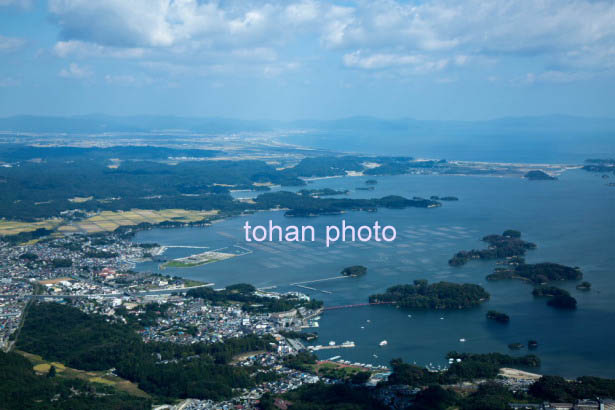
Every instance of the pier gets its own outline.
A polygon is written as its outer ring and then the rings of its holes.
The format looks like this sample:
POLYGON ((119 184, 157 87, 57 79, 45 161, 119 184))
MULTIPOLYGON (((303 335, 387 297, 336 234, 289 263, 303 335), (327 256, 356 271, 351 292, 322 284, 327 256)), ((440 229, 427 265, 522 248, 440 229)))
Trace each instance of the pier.
POLYGON ((291 283, 290 286, 294 286, 307 284, 319 282, 335 280, 347 278, 352 276, 337 275, 339 276, 320 279, 310 280, 311 281, 306 281, 291 283))
POLYGON ((321 292, 327 294, 332 294, 332 292, 330 291, 317 289, 312 287, 296 284, 294 284, 294 286, 305 289, 313 291, 321 292))
POLYGON ((344 348, 353 348, 356 346, 354 342, 346 342, 338 345, 334 344, 335 345, 324 345, 308 346, 308 350, 313 351, 326 350, 344 348))
POLYGON ((394 302, 375 302, 371 303, 364 303, 354 304, 344 305, 325 307, 324 306, 323 311, 340 309, 344 309, 358 307, 373 305, 392 304, 394 304, 394 302))
POLYGON ((321 279, 317 279, 308 281, 304 281, 292 283, 288 286, 294 286, 305 289, 313 291, 320 292, 327 294, 331 294, 334 292, 319 289, 308 286, 305 286, 308 284, 327 281, 342 279, 347 278, 352 276, 336 276, 334 277, 325 278, 321 279))

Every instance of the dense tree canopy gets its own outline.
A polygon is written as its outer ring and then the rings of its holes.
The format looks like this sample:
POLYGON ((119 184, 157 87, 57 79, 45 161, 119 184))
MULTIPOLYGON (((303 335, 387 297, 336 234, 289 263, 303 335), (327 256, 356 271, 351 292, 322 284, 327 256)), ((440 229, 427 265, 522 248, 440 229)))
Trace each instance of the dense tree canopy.
POLYGON ((413 285, 398 285, 388 288, 384 294, 371 295, 369 299, 372 302, 394 302, 402 307, 420 309, 462 309, 476 306, 489 299, 490 296, 481 286, 473 284, 459 284, 447 282, 442 282, 430 284, 425 280, 415 280, 413 285))

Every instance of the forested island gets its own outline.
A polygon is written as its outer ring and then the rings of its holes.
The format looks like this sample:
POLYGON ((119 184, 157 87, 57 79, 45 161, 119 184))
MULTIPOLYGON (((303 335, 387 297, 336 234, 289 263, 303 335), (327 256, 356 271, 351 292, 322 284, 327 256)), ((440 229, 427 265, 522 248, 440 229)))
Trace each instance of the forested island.
POLYGON ((499 312, 493 310, 489 310, 486 314, 487 319, 495 321, 504 324, 509 323, 510 319, 510 318, 507 314, 499 312))
POLYGON ((527 179, 532 181, 537 180, 555 180, 558 178, 549 175, 543 171, 539 170, 534 170, 527 172, 524 176, 524 178, 528 178, 527 179))
POLYGON ((587 159, 582 169, 589 172, 600 173, 615 173, 615 159, 587 159))
POLYGON ((432 208, 442 205, 439 202, 420 198, 416 199, 407 199, 403 197, 392 195, 383 197, 378 199, 322 198, 315 198, 310 196, 306 196, 284 191, 279 192, 265 193, 260 195, 254 199, 255 205, 261 209, 270 209, 277 208, 288 209, 285 213, 286 216, 296 216, 303 217, 307 216, 328 215, 340 214, 346 211, 353 210, 374 211, 381 207, 393 209, 403 209, 409 207, 432 208))
POLYGON ((500 259, 508 257, 519 256, 524 255, 527 250, 536 249, 536 244, 522 240, 520 231, 515 230, 505 230, 502 235, 493 234, 483 237, 482 240, 490 246, 486 249, 479 250, 461 251, 454 255, 448 262, 450 266, 461 266, 473 259, 500 259))
POLYGON ((529 281, 534 284, 544 284, 549 281, 578 280, 582 279, 583 275, 579 267, 571 267, 555 263, 547 262, 532 264, 526 264, 522 259, 519 263, 503 268, 496 268, 494 272, 486 277, 489 280, 517 279, 529 281))
POLYGON ((536 297, 553 297, 562 295, 566 295, 570 294, 565 290, 554 286, 545 285, 541 285, 535 287, 532 292, 532 295, 536 297))
POLYGON ((578 290, 585 291, 590 291, 591 289, 591 283, 586 281, 584 281, 576 286, 577 291, 578 290))
POLYGON ((369 297, 369 303, 392 302, 397 305, 405 308, 438 310, 445 309, 464 309, 474 307, 489 299, 490 295, 480 286, 475 284, 459 284, 447 282, 442 282, 429 284, 427 280, 415 280, 412 284, 398 285, 388 288, 384 294, 376 294, 369 297))
POLYGON ((542 285, 534 288, 532 292, 533 296, 538 297, 545 297, 549 298, 547 302, 548 305, 556 308, 563 309, 576 309, 577 302, 575 298, 571 296, 569 292, 563 289, 554 286, 542 285))
POLYGON ((318 197, 328 196, 343 195, 348 194, 349 191, 345 189, 343 190, 337 190, 329 188, 324 188, 320 189, 303 189, 296 192, 301 195, 307 196, 318 197))
POLYGON ((367 273, 367 269, 365 266, 357 265, 353 265, 355 266, 351 266, 344 268, 340 273, 344 276, 350 276, 354 277, 361 276, 365 275, 367 273))
POLYGON ((576 299, 568 294, 569 295, 558 295, 552 298, 547 301, 547 305, 551 306, 555 308, 560 309, 573 310, 577 308, 577 303, 576 299))

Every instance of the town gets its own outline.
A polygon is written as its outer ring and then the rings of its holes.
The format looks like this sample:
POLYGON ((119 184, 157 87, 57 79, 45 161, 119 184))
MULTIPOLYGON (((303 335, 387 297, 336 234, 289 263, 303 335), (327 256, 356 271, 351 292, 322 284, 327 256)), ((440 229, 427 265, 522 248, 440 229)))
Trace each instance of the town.
MULTIPOLYGON (((337 349, 355 346, 354 342, 345 342, 339 345, 332 341, 327 345, 306 345, 304 341, 316 338, 317 334, 307 332, 323 314, 322 305, 299 292, 280 293, 252 288, 248 285, 236 285, 233 291, 248 292, 254 300, 294 303, 291 309, 280 311, 267 308, 267 304, 220 303, 207 298, 216 292, 212 284, 157 274, 133 271, 137 263, 159 254, 164 250, 157 244, 136 244, 118 234, 109 233, 104 235, 73 235, 20 244, 0 243, 0 347, 6 352, 12 350, 29 304, 41 302, 67 304, 88 314, 99 315, 113 321, 136 324, 144 343, 169 343, 183 345, 223 343, 228 340, 247 336, 272 337, 271 349, 246 353, 232 359, 233 366, 259 369, 263 372, 274 372, 276 377, 249 388, 237 389, 232 400, 221 401, 186 399, 173 403, 155 405, 157 409, 181 410, 230 409, 257 409, 264 394, 282 394, 306 385, 317 383, 333 384, 343 382, 352 374, 363 373, 367 376, 362 382, 368 388, 380 387, 374 395, 389 408, 396 409, 406 408, 421 390, 408 386, 382 386, 392 371, 387 367, 347 361, 336 355, 327 360, 316 361, 313 367, 297 366, 291 359, 321 349, 337 349)), ((582 400, 577 403, 510 403, 510 409, 612 409, 615 405, 613 401, 582 400)), ((504 372, 497 382, 511 391, 526 391, 539 376, 510 369, 504 372)), ((485 381, 481 379, 454 384, 448 387, 462 392, 475 391, 485 381)), ((276 401, 276 408, 285 409, 284 401, 276 401)))

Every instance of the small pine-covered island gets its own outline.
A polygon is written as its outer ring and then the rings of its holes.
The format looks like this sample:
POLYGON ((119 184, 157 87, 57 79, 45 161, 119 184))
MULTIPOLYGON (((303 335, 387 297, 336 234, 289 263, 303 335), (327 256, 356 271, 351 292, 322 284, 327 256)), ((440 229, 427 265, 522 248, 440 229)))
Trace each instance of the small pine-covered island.
POLYGON ((495 311, 496 310, 489 310, 486 315, 487 319, 492 320, 499 323, 506 324, 510 322, 510 318, 507 314, 495 311))
POLYGON ((565 290, 554 286, 545 285, 541 285, 534 288, 532 295, 536 297, 553 297, 561 295, 566 295, 570 294, 565 290))
POLYGON ((590 291, 591 289, 591 283, 586 281, 584 281, 582 282, 576 286, 577 291, 578 290, 585 291, 590 291))
POLYGON ((570 295, 568 291, 554 286, 543 285, 535 287, 532 293, 535 297, 545 297, 549 298, 546 305, 559 309, 565 309, 572 310, 576 309, 577 302, 575 298, 570 295))
POLYGON ((469 251, 460 251, 451 258, 448 263, 452 266, 460 266, 466 264, 469 260, 478 259, 488 260, 491 259, 501 259, 511 257, 524 255, 527 250, 536 249, 536 244, 522 240, 520 231, 509 229, 500 235, 494 234, 483 237, 482 240, 489 245, 487 249, 478 250, 474 249, 469 251))
POLYGON ((350 266, 345 268, 340 272, 344 276, 356 277, 365 275, 367 273, 367 269, 365 266, 359 265, 353 265, 355 266, 350 266))
POLYGON ((496 268, 494 272, 487 276, 487 280, 519 279, 531 282, 535 284, 544 284, 550 281, 579 280, 584 277, 579 267, 571 267, 555 263, 547 262, 532 264, 527 264, 522 260, 518 260, 515 264, 502 268, 496 268))
POLYGON ((518 342, 516 343, 510 343, 508 346, 509 349, 512 350, 519 350, 525 347, 522 343, 518 343, 518 342))
POLYGON ((474 284, 460 284, 448 282, 441 282, 429 284, 427 280, 416 280, 411 284, 398 285, 388 288, 385 293, 372 295, 368 298, 370 303, 376 303, 389 302, 404 308, 437 310, 452 309, 465 309, 475 307, 479 305, 491 297, 481 286, 474 284))
POLYGON ((549 299, 546 304, 557 309, 571 310, 575 310, 577 307, 577 302, 575 298, 568 294, 569 295, 559 295, 549 299))
POLYGON ((323 188, 321 189, 300 189, 297 193, 304 196, 309 196, 318 198, 319 197, 329 196, 342 195, 346 195, 349 191, 345 189, 341 190, 337 190, 330 188, 323 188))
POLYGON ((540 180, 557 180, 557 178, 550 175, 540 170, 534 170, 527 172, 523 177, 531 181, 540 180))

